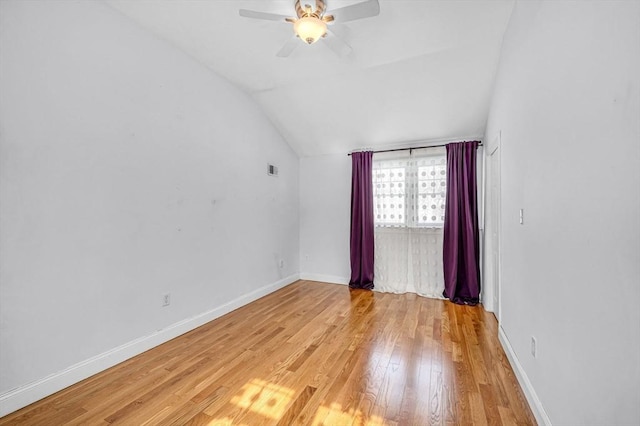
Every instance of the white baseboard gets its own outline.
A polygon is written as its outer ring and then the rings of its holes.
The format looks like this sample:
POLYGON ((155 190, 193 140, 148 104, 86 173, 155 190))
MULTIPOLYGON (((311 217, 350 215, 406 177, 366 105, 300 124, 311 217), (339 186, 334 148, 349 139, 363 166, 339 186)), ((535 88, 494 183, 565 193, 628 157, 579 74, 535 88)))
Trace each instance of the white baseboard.
POLYGON ((499 339, 513 369, 517 379, 523 391, 536 420, 539 425, 550 426, 552 425, 550 420, 530 381, 518 359, 502 327, 499 327, 499 339))
POLYGON ((196 328, 251 302, 258 299, 300 279, 299 274, 295 274, 271 284, 262 287, 210 310, 173 324, 165 328, 127 343, 71 366, 66 369, 0 395, 0 417, 4 416, 87 378, 196 328))
POLYGON ((350 278, 329 275, 309 273, 300 273, 300 280, 307 280, 323 282, 337 284, 341 284, 348 285, 350 278))

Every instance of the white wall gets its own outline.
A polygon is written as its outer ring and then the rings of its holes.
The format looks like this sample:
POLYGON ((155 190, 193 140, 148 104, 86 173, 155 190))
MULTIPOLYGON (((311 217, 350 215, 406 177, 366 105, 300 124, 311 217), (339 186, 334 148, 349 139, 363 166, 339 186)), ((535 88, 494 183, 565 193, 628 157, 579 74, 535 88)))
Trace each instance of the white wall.
POLYGON ((640 35, 640 3, 636 1, 544 2, 518 1, 505 39, 485 140, 492 141, 502 129, 502 328, 522 369, 550 422, 557 425, 636 425, 640 423, 640 35), (530 353, 530 336, 538 338, 538 356, 534 359, 530 353), (524 208, 524 226, 518 223, 519 208, 524 208))
POLYGON ((350 277, 350 239, 351 158, 344 153, 332 155, 300 158, 300 265, 302 278, 344 284, 348 284, 350 277))
MULTIPOLYGON (((0 145, 1 149, 0 218, 0 399, 4 396, 4 412, 16 406, 8 398, 81 364, 105 365, 119 361, 113 350, 167 328, 181 322, 208 311, 212 316, 296 279, 299 270, 298 159, 250 98, 185 55, 137 27, 109 7, 94 1, 4 1, 0 2, 0 145), (281 176, 274 178, 266 175, 267 161, 278 165, 281 176), (161 307, 162 293, 171 293, 171 306, 161 307), (94 358, 106 353, 112 358, 101 364, 94 358)), ((74 377, 78 379, 93 369, 85 365, 74 377)), ((46 388, 53 392, 64 380, 46 388)))

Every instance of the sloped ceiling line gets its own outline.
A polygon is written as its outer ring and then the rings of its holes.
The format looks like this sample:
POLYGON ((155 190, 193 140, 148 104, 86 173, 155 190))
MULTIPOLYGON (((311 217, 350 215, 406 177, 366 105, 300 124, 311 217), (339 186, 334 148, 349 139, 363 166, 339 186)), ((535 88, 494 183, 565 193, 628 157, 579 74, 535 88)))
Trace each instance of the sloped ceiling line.
MULTIPOLYGON (((514 0, 449 1, 445 0, 380 0, 380 16, 344 23, 353 52, 350 58, 340 58, 320 43, 300 46, 287 58, 275 57, 276 53, 291 36, 291 28, 276 22, 263 22, 239 17, 239 8, 285 14, 292 13, 294 0, 230 0, 177 2, 169 0, 106 0, 107 4, 123 13, 139 25, 171 43, 251 95, 263 109, 274 125, 299 156, 310 156, 349 152, 364 146, 376 148, 391 146, 401 141, 429 141, 456 140, 459 135, 482 135, 486 124, 491 92, 502 40, 513 6, 514 0)), ((357 0, 327 0, 328 10, 359 2, 357 0)))

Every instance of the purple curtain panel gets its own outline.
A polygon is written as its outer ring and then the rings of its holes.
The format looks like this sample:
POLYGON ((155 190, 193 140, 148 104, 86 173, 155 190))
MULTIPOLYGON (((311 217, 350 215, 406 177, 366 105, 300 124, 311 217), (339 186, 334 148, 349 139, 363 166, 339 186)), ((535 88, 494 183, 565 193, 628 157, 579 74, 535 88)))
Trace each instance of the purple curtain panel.
POLYGON ((444 279, 445 287, 443 295, 454 303, 474 305, 479 304, 480 286, 479 253, 479 235, 476 174, 476 152, 479 141, 447 144, 447 187, 444 229, 443 258, 444 266, 444 279))
POLYGON ((374 231, 373 208, 372 165, 373 152, 367 151, 352 153, 351 227, 350 236, 350 250, 351 276, 349 284, 350 288, 374 289, 374 231))

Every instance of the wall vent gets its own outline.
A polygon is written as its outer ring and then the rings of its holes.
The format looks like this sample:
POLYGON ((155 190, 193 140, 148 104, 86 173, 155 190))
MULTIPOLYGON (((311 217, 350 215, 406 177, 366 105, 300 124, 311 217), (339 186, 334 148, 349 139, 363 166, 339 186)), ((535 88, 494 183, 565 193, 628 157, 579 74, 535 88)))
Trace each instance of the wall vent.
POLYGON ((273 176, 278 176, 278 170, 277 166, 270 164, 268 164, 267 167, 267 171, 268 175, 273 176))

